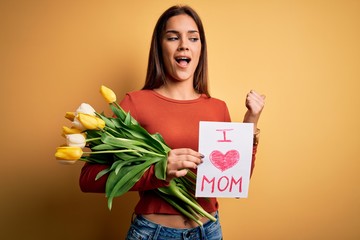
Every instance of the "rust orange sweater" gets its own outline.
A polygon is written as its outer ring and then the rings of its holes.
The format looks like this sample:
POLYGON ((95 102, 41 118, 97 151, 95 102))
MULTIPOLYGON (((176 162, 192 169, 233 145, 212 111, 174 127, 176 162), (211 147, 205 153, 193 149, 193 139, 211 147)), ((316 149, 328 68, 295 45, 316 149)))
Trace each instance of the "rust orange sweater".
MULTIPOLYGON (((199 121, 214 121, 227 122, 231 121, 229 113, 226 104, 222 101, 215 98, 210 98, 205 95, 201 95, 198 99, 192 100, 175 100, 167 98, 151 90, 142 90, 133 92, 127 94, 120 104, 125 111, 130 111, 131 115, 150 133, 160 133, 170 148, 190 148, 198 151, 199 121)), ((168 185, 165 181, 159 180, 155 177, 153 167, 151 167, 135 185, 131 190, 134 191, 139 191, 140 199, 135 208, 135 214, 149 214, 153 213, 170 214, 180 214, 178 211, 150 190, 168 185)), ((93 164, 85 164, 81 171, 80 180, 80 186, 83 192, 105 192, 106 175, 95 182, 95 177, 98 172, 108 167, 107 165, 93 164)), ((208 199, 199 198, 198 201, 207 212, 215 212, 218 208, 218 203, 216 198, 208 199)), ((256 146, 254 146, 252 168, 254 164, 256 150, 256 146)))

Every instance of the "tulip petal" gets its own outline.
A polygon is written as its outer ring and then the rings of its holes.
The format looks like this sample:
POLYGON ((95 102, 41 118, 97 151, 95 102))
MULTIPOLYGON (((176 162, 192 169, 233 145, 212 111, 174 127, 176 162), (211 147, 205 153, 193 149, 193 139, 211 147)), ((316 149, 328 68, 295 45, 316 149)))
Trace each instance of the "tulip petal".
POLYGON ((73 121, 75 117, 75 112, 66 112, 65 117, 66 118, 70 120, 71 121, 73 121))
POLYGON ((80 123, 81 126, 76 126, 80 128, 82 127, 89 130, 103 129, 105 126, 105 121, 97 117, 91 115, 79 113, 75 119, 73 123, 75 124, 80 123), (75 121, 76 120, 78 121, 75 121))
POLYGON ((95 112, 96 112, 94 108, 90 105, 86 103, 82 103, 78 108, 75 113, 75 115, 76 115, 80 113, 86 114, 94 116, 96 115, 95 112))
POLYGON ((84 148, 86 144, 86 140, 84 134, 83 134, 77 133, 79 134, 70 134, 66 135, 66 139, 67 145, 73 147, 77 147, 84 148))
POLYGON ((64 126, 63 127, 63 133, 64 135, 71 134, 81 133, 82 131, 82 130, 75 128, 71 128, 64 126))
POLYGON ((107 86, 102 85, 100 88, 100 92, 106 101, 107 103, 111 103, 116 102, 116 95, 111 89, 106 87, 107 86))
POLYGON ((104 128, 106 124, 105 121, 100 118, 97 117, 96 119, 97 121, 98 127, 97 125, 98 128, 103 129, 104 128))
POLYGON ((76 160, 80 159, 83 153, 82 149, 79 147, 57 147, 55 155, 56 159, 61 160, 76 160))
POLYGON ((90 115, 86 114, 79 113, 76 119, 80 122, 85 129, 87 129, 92 130, 97 129, 98 122, 95 117, 90 115))

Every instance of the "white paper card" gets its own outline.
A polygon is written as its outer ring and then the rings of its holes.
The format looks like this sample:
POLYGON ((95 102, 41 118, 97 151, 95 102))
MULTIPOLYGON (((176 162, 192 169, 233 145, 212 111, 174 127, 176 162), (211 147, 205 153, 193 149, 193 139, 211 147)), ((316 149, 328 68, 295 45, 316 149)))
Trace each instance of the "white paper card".
POLYGON ((247 198, 248 194, 249 183, 251 167, 253 144, 253 123, 215 122, 201 121, 199 128, 199 152, 205 156, 203 163, 198 166, 196 188, 196 197, 228 197, 247 198))

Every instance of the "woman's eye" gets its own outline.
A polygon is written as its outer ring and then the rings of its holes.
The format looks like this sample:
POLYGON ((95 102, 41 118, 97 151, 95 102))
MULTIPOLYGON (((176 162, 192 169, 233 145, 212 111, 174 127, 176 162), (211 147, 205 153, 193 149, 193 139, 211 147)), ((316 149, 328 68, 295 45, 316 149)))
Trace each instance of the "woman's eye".
POLYGON ((199 40, 199 38, 195 37, 191 38, 189 38, 190 41, 195 42, 199 40))
POLYGON ((174 36, 172 37, 168 37, 167 40, 170 41, 174 41, 178 39, 178 37, 174 36))

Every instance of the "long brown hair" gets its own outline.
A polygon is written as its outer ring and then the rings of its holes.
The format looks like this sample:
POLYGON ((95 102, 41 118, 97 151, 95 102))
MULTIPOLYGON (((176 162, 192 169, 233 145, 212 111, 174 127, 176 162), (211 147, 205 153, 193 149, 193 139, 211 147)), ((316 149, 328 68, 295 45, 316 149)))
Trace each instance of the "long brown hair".
POLYGON ((203 25, 201 20, 199 16, 191 7, 187 6, 176 5, 169 8, 161 15, 156 24, 153 32, 149 54, 147 72, 145 83, 142 89, 153 89, 158 88, 164 84, 166 76, 165 75, 164 63, 162 55, 161 41, 163 36, 167 21, 172 17, 178 15, 185 14, 191 17, 195 22, 198 28, 200 36, 201 46, 202 44, 201 51, 199 62, 194 74, 193 86, 196 92, 203 94, 205 94, 210 97, 208 90, 208 73, 207 52, 207 48, 205 34, 203 25))

